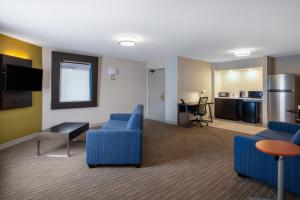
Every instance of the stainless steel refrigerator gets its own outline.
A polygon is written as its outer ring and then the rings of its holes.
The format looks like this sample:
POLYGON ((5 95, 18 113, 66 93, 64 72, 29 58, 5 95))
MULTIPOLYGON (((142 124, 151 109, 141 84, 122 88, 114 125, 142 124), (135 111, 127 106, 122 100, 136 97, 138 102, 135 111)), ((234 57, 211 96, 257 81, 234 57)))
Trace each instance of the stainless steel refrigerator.
POLYGON ((296 75, 292 74, 281 74, 277 75, 269 75, 268 78, 268 121, 278 121, 295 123, 296 115, 286 111, 290 110, 294 110, 298 109, 298 105, 300 105, 300 95, 299 97, 300 89, 300 77, 296 75))

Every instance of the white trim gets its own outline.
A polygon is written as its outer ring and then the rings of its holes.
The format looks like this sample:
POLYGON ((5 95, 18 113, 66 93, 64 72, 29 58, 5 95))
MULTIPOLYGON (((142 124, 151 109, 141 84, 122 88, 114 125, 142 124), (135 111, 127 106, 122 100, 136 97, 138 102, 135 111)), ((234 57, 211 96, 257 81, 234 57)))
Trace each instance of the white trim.
POLYGON ((10 147, 23 142, 30 140, 37 137, 40 132, 35 132, 37 133, 33 133, 29 135, 27 135, 25 136, 11 141, 1 144, 0 145, 0 150, 2 150, 6 148, 10 147))
POLYGON ((178 125, 178 123, 177 122, 165 120, 165 123, 174 125, 178 125))
POLYGON ((165 123, 174 125, 178 125, 178 123, 174 121, 170 121, 166 120, 162 121, 159 121, 155 119, 152 119, 148 117, 144 117, 144 119, 152 120, 155 121, 165 123))

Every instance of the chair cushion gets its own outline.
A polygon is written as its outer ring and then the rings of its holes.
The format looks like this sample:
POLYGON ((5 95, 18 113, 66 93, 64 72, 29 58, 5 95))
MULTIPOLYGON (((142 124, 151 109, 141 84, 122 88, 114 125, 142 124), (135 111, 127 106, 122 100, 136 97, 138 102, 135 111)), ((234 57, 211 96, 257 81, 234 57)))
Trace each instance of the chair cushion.
POLYGON ((105 123, 101 129, 105 130, 109 129, 110 130, 119 130, 124 129, 122 130, 126 129, 126 127, 128 122, 126 121, 113 120, 109 120, 109 121, 105 123))
POLYGON ((291 142, 295 144, 300 145, 300 130, 298 130, 293 137, 291 141, 291 142))
POLYGON ((252 136, 252 139, 257 140, 255 141, 265 140, 265 138, 260 136, 256 134, 257 135, 252 136))
POLYGON ((263 138, 265 139, 276 140, 278 140, 286 141, 290 142, 294 135, 294 134, 286 132, 277 131, 269 129, 267 129, 255 135, 263 138))

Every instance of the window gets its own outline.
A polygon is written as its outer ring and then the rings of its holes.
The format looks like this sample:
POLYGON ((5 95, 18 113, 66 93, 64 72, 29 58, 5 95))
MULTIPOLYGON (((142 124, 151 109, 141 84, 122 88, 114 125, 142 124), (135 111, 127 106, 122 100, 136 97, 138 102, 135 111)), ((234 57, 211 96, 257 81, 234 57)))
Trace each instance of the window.
POLYGON ((92 90, 90 89, 92 88, 91 81, 92 80, 91 73, 92 73, 91 68, 91 64, 87 63, 82 63, 66 62, 64 61, 60 63, 60 88, 59 101, 62 102, 74 102, 87 101, 91 101, 92 94, 92 90))
POLYGON ((85 56, 81 55, 64 53, 60 52, 52 52, 52 109, 76 108, 85 107, 93 107, 97 106, 97 84, 98 76, 97 78, 98 68, 98 57, 85 56))

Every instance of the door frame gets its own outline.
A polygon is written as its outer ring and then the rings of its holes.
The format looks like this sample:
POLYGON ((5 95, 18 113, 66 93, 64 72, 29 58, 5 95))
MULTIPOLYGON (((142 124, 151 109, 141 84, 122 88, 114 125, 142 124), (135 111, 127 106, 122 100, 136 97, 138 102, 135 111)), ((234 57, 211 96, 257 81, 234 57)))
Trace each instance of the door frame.
POLYGON ((164 72, 164 96, 165 94, 164 103, 164 120, 163 122, 167 121, 166 120, 166 69, 163 67, 159 68, 147 68, 147 102, 146 100, 147 106, 147 119, 151 119, 149 117, 149 109, 150 111, 149 106, 149 71, 152 70, 163 70, 164 72))

